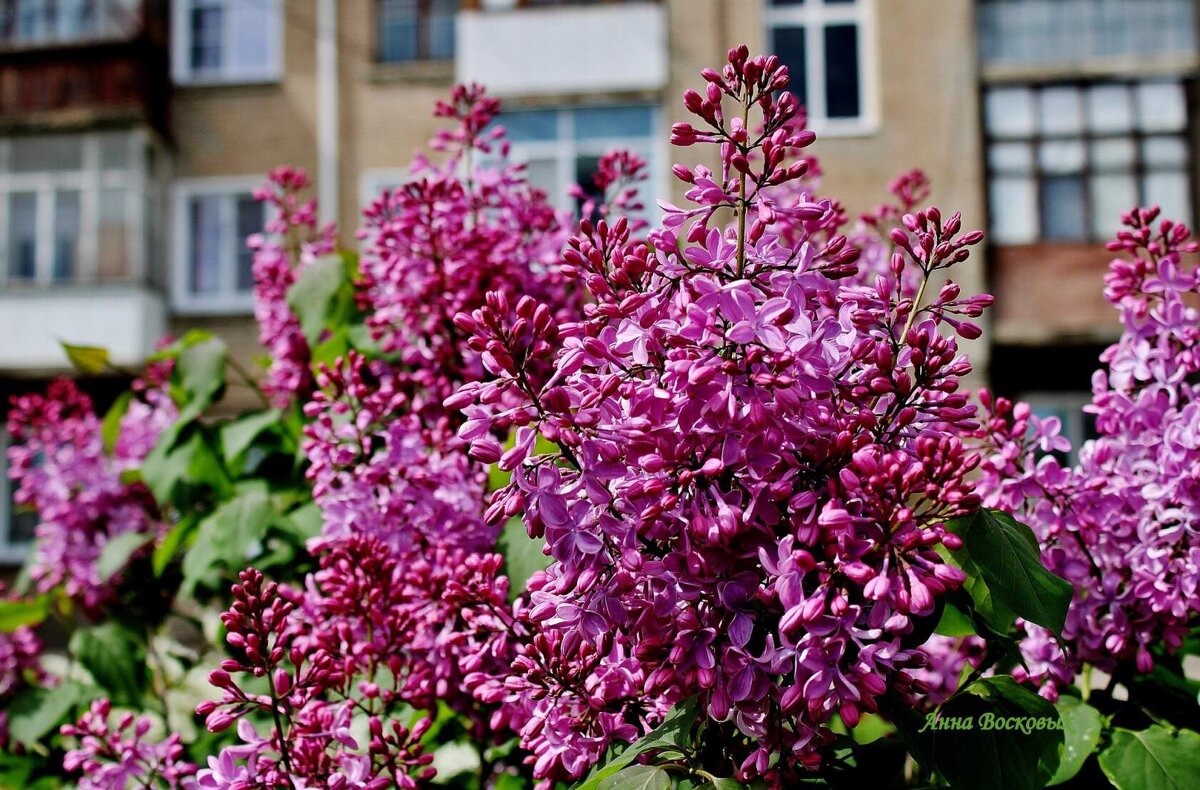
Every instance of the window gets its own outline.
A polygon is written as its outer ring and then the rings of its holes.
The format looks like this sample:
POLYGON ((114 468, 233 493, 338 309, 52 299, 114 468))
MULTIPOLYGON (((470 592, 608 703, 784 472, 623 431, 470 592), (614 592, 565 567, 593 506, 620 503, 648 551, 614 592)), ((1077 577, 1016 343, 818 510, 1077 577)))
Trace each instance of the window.
POLYGON ((188 84, 251 83, 277 81, 282 76, 282 0, 176 0, 173 4, 173 76, 177 83, 188 84))
POLYGON ((455 16, 459 5, 458 0, 377 0, 378 26, 377 57, 380 62, 395 63, 423 60, 449 60, 454 58, 455 16))
POLYGON ((143 237, 149 182, 146 163, 151 146, 141 132, 118 132, 86 135, 35 136, 0 139, 0 254, 0 284, 8 287, 137 280, 142 276, 145 247, 134 241, 143 237))
POLYGON ((0 564, 19 564, 25 560, 33 540, 38 518, 36 513, 16 506, 13 501, 14 487, 12 481, 8 477, 8 462, 7 458, 8 438, 7 433, 0 428, 0 564))
POLYGON ((1165 216, 1193 223, 1191 168, 1185 84, 1178 80, 1157 81, 1005 86, 988 87, 984 94, 991 233, 992 240, 1000 244, 1023 244, 1041 241, 1081 242, 1106 240, 1119 228, 1120 214, 1134 206, 1161 205, 1165 216))
POLYGON ((130 37, 140 28, 141 0, 0 0, 0 46, 15 47, 41 46, 92 40, 130 37))
POLYGON ((1043 420, 1052 417, 1058 418, 1061 425, 1060 434, 1070 442, 1071 446, 1068 452, 1056 451, 1052 453, 1062 464, 1073 464, 1077 462, 1079 450, 1084 442, 1098 437, 1095 416, 1084 411, 1084 407, 1092 402, 1091 394, 1086 392, 1035 392, 1021 395, 1016 400, 1028 403, 1033 415, 1043 420))
POLYGON ((394 190, 401 187, 410 181, 411 177, 410 172, 407 168, 375 168, 364 170, 360 175, 359 181, 360 201, 360 207, 364 209, 377 199, 386 190, 394 190))
POLYGON ((266 217, 264 204, 254 198, 252 193, 260 178, 203 180, 179 183, 176 190, 175 217, 174 294, 176 305, 181 311, 226 313, 250 311, 253 307, 253 253, 246 244, 247 236, 262 232, 266 217))
POLYGON ((599 156, 617 148, 629 149, 647 160, 650 179, 644 184, 643 195, 656 195, 656 114, 653 107, 642 105, 584 107, 571 109, 546 109, 503 112, 496 121, 505 127, 512 145, 511 154, 514 161, 528 163, 527 175, 531 183, 547 192, 550 202, 561 209, 578 211, 580 207, 568 194, 569 186, 577 183, 590 186, 599 156))
POLYGON ((791 78, 790 90, 807 109, 810 124, 815 130, 830 134, 860 134, 872 131, 875 125, 874 96, 872 3, 867 0, 767 0, 766 14, 769 48, 788 67, 791 78))
POLYGON ((980 0, 976 17, 980 58, 985 66, 1004 66, 1055 63, 1076 63, 1094 59, 1143 55, 1152 57, 1171 56, 1191 57, 1196 49, 1195 0, 980 0))

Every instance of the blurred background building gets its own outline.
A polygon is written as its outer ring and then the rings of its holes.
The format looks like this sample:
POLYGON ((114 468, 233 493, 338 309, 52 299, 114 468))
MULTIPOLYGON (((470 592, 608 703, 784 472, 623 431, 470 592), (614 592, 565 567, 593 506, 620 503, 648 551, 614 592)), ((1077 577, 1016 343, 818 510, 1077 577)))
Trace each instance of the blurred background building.
MULTIPOLYGON (((402 182, 407 162, 437 128, 430 111, 455 81, 480 81, 503 99, 515 157, 528 162, 532 179, 569 209, 568 185, 588 178, 600 153, 617 146, 635 149, 652 163, 651 195, 680 191, 669 175, 668 127, 684 115, 678 96, 737 42, 777 54, 792 68, 793 89, 808 107, 828 190, 858 213, 883 200, 886 181, 904 169, 921 166, 933 179, 936 203, 963 211, 965 225, 989 230, 989 246, 958 278, 968 291, 989 290, 998 296, 989 335, 971 350, 984 379, 1062 418, 1074 442, 1089 432, 1082 412, 1098 352, 1118 334, 1114 313, 1102 299, 1102 277, 1110 257, 1101 248, 1126 207, 1159 202, 1169 216, 1193 222, 1196 193, 1197 0, 225 0, 0 0, 0 396, 42 387, 47 377, 68 372, 58 340, 106 346, 117 365, 134 369, 162 334, 198 327, 218 329, 244 363, 257 356, 246 235, 262 227, 263 209, 250 195, 269 167, 292 163, 313 174, 325 217, 353 230, 360 209, 379 189, 402 182)), ((33 525, 0 488, 0 560, 20 560, 33 525)), ((118 378, 85 381, 102 406, 124 382, 118 378)))

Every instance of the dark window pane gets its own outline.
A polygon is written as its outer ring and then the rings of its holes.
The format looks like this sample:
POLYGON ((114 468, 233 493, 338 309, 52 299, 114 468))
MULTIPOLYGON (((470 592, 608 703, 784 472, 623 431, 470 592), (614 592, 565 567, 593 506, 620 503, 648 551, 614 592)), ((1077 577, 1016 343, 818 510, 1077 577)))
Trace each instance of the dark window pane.
POLYGON ((220 290, 221 268, 221 212, 219 196, 203 196, 192 199, 190 207, 190 271, 192 292, 196 294, 216 293, 220 290))
POLYGON ((526 111, 503 112, 499 117, 498 122, 505 127, 508 139, 514 142, 547 141, 557 139, 558 135, 558 115, 556 111, 550 110, 530 110, 526 111))
POLYGON ((575 137, 579 140, 589 140, 628 137, 646 137, 652 133, 652 113, 649 107, 641 106, 634 106, 618 107, 603 107, 581 108, 575 112, 575 137))
POLYGON ((789 70, 790 80, 789 91, 795 96, 800 104, 806 105, 808 100, 805 63, 806 63, 805 27, 776 27, 773 31, 772 50, 789 70))
POLYGON ((858 56, 858 28, 854 25, 831 25, 824 29, 825 61, 826 111, 828 118, 854 118, 860 116, 860 98, 858 56))
POLYGON ((247 292, 253 289, 254 282, 252 269, 253 261, 253 251, 247 246, 246 241, 249 236, 263 231, 263 204, 251 196, 242 196, 237 199, 237 260, 236 287, 239 292, 247 292))
POLYGON ((1040 201, 1042 212, 1042 237, 1047 240, 1058 241, 1074 241, 1085 240, 1088 234, 1086 229, 1082 177, 1078 175, 1046 176, 1043 181, 1040 201))
POLYGON ((35 536, 35 530, 39 520, 36 511, 24 509, 16 509, 15 504, 10 512, 7 536, 7 542, 11 545, 19 545, 32 543, 35 536))
POLYGON ((55 196, 53 279, 58 282, 69 281, 78 275, 78 241, 81 231, 81 200, 79 191, 59 191, 55 196))
POLYGON ((37 193, 29 192, 15 192, 10 194, 8 208, 8 259, 7 272, 9 280, 33 280, 36 274, 38 207, 37 193))
POLYGON ((803 5, 806 0, 771 0, 771 4, 775 6, 790 6, 803 5))
POLYGON ((192 69, 205 70, 219 69, 221 65, 223 9, 218 6, 194 7, 191 12, 191 50, 190 57, 192 69))
POLYGON ((576 159, 575 174, 575 182, 582 188, 584 196, 576 198, 575 214, 582 218, 584 203, 590 199, 596 203, 593 215, 586 218, 596 222, 599 218, 598 212, 599 204, 603 201, 604 193, 596 187, 595 178, 598 168, 598 157, 590 156, 581 156, 576 159))
POLYGON ((419 12, 416 0, 381 0, 378 7, 379 60, 385 62, 400 62, 414 60, 418 57, 419 12))
POLYGON ((454 22, 458 4, 457 0, 432 0, 428 22, 429 30, 429 58, 447 60, 454 58, 454 43, 455 31, 454 22))
POLYGON ((459 5, 458 0, 378 0, 378 59, 383 62, 400 62, 430 59, 451 59, 454 55, 455 15, 459 5))

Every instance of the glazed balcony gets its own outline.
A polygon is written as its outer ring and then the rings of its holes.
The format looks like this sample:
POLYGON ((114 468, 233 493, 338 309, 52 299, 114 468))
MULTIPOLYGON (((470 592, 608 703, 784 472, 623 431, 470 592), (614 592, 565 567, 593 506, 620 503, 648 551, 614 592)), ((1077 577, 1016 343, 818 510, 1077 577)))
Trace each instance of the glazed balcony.
POLYGON ((164 19, 166 0, 9 0, 0 3, 0 130, 80 127, 108 123, 145 122, 164 130, 168 84, 167 32, 164 19))

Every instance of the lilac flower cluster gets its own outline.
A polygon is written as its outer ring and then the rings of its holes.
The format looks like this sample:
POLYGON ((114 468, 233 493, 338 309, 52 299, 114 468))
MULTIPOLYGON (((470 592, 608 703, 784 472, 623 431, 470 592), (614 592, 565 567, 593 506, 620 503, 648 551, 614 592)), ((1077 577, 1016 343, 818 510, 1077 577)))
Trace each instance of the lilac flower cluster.
MULTIPOLYGON (((578 776, 609 743, 634 739, 674 701, 698 695, 714 725, 716 747, 740 777, 786 782, 813 763, 835 713, 851 726, 890 688, 904 695, 923 688, 903 670, 921 666, 925 655, 901 644, 917 620, 933 614, 938 596, 961 585, 963 573, 942 561, 935 548, 959 544, 942 523, 980 504, 966 476, 978 463, 961 440, 978 426, 957 381, 970 370, 952 335, 978 337, 974 323, 991 297, 962 298, 949 281, 928 305, 922 301, 930 276, 964 260, 983 234, 961 232, 961 221, 932 208, 903 214, 888 236, 895 248, 886 271, 857 279, 859 250, 837 231, 845 215, 831 203, 779 189, 804 175, 809 164, 790 155, 813 141, 787 88, 788 73, 775 57, 750 58, 744 47, 732 50, 723 72, 705 70, 706 92, 687 91, 683 103, 704 125, 675 124, 675 145, 714 144, 721 150, 721 172, 675 165, 694 208, 666 205, 663 226, 636 240, 626 218, 582 224, 563 258, 594 300, 577 320, 564 322, 536 298, 489 294, 486 306, 455 318, 493 379, 465 385, 446 405, 464 408, 460 437, 472 443, 471 455, 512 472, 511 483, 494 494, 486 516, 493 524, 520 513, 532 537, 544 537, 555 564, 529 585, 530 607, 521 619, 535 635, 502 683, 508 705, 537 712, 536 722, 521 729, 523 745, 535 755, 535 777, 559 781, 578 776), (496 438, 497 426, 515 426, 515 443, 506 450, 496 438), (920 272, 915 295, 903 286, 912 268, 920 272), (557 452, 536 452, 537 436, 557 445, 557 452), (735 217, 727 228, 714 225, 722 211, 735 217)), ((499 699, 500 681, 474 678, 481 699, 499 699)))
POLYGON ((74 725, 64 725, 61 730, 62 735, 79 740, 76 748, 68 751, 64 759, 64 768, 71 773, 80 773, 78 784, 79 790, 109 790, 131 786, 172 790, 197 790, 196 766, 183 759, 184 749, 179 734, 173 734, 158 742, 146 738, 153 724, 147 716, 136 717, 131 713, 122 714, 114 725, 111 721, 111 704, 106 698, 93 702, 89 710, 74 725))
POLYGON ((503 127, 494 123, 500 104, 476 85, 455 87, 451 102, 439 102, 434 115, 454 121, 452 129, 440 131, 432 146, 447 155, 438 165, 418 156, 405 186, 384 193, 364 213, 361 302, 367 314, 368 327, 384 352, 399 354, 398 386, 411 396, 407 410, 432 426, 446 414, 441 404, 461 383, 484 375, 477 356, 466 347, 466 338, 453 326, 454 315, 482 306, 484 295, 495 290, 511 296, 528 293, 565 309, 569 305, 559 265, 559 254, 566 238, 565 220, 525 178, 525 166, 509 163, 503 127))
POLYGON ((223 692, 222 699, 203 703, 198 709, 211 731, 221 731, 236 723, 241 743, 223 750, 199 775, 200 786, 236 790, 253 787, 410 788, 433 774, 420 740, 433 722, 427 717, 405 725, 406 711, 435 709, 438 701, 469 707, 472 699, 462 694, 460 665, 468 655, 477 662, 489 643, 503 639, 503 625, 488 613, 505 602, 506 586, 496 580, 499 556, 438 556, 403 567, 383 544, 365 536, 344 539, 324 555, 305 592, 281 588, 250 569, 234 588, 234 605, 221 617, 228 631, 227 641, 241 657, 224 661, 209 681, 223 692), (250 691, 250 677, 265 679, 266 693, 250 691), (269 714, 265 737, 250 719, 269 714), (361 719, 366 743, 352 734, 353 724, 361 719))
POLYGON ((153 498, 140 482, 125 482, 121 473, 139 466, 162 432, 176 417, 176 407, 156 380, 138 382, 139 397, 133 400, 122 418, 112 453, 105 449, 100 422, 88 397, 70 380, 53 381, 45 395, 33 394, 13 398, 7 424, 13 445, 8 449, 9 475, 16 484, 15 504, 35 509, 39 518, 31 577, 41 592, 63 585, 68 595, 80 602, 86 611, 95 613, 110 598, 115 580, 102 578, 96 565, 107 541, 126 532, 156 534, 161 528, 153 498))
POLYGON ((1200 607, 1200 406, 1197 373, 1200 368, 1200 314, 1194 299, 1200 288, 1198 269, 1183 258, 1200 248, 1185 225, 1158 218, 1158 208, 1134 210, 1122 218, 1126 227, 1108 247, 1130 257, 1114 259, 1106 279, 1106 297, 1120 311, 1123 335, 1100 356, 1104 366, 1093 375, 1093 401, 1085 410, 1095 416, 1098 438, 1078 447, 1078 464, 1066 467, 1050 452, 1070 449, 1057 418, 1037 418, 1025 404, 981 394, 988 416, 981 438, 988 454, 983 463, 980 490, 987 504, 1016 512, 1032 526, 1043 546, 1042 556, 1049 568, 1075 585, 1075 597, 1062 635, 1070 647, 1068 657, 1045 631, 1029 624, 1022 645, 1030 665, 1029 679, 1042 684, 1042 693, 1052 699, 1085 662, 1111 673, 1123 665, 1145 673, 1153 667, 1152 649, 1160 645, 1169 652, 1179 647, 1200 607))
POLYGON ((255 284, 255 317, 259 327, 259 341, 268 350, 272 363, 262 387, 278 406, 309 395, 313 385, 310 361, 311 351, 297 319, 288 305, 286 297, 289 289, 303 270, 320 256, 331 253, 337 244, 333 225, 318 229, 315 201, 300 199, 310 182, 303 170, 280 166, 269 173, 268 182, 255 192, 255 197, 267 205, 271 217, 263 234, 250 237, 247 242, 254 251, 252 270, 255 284))

